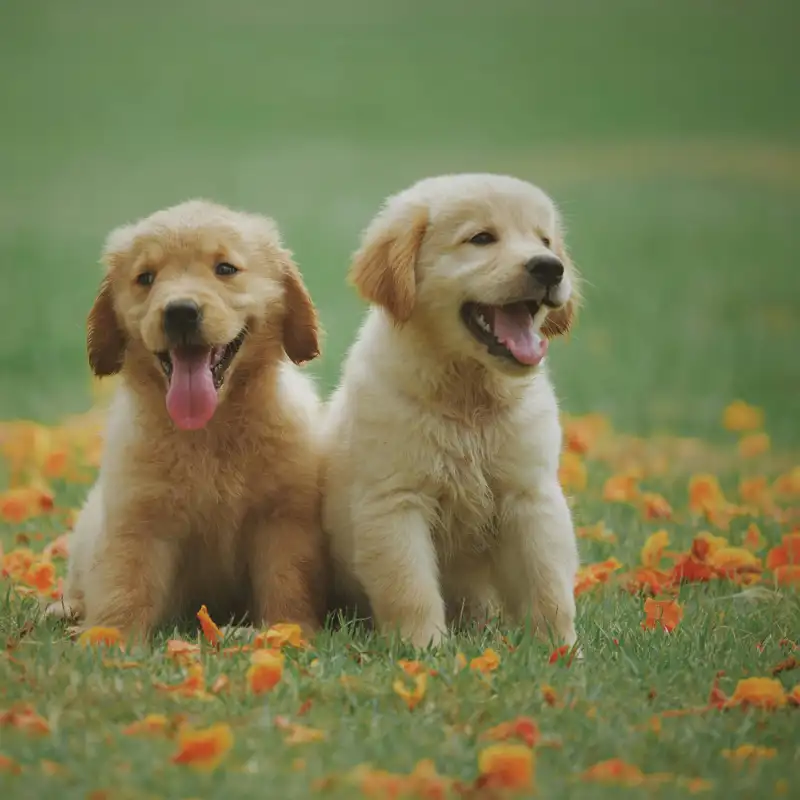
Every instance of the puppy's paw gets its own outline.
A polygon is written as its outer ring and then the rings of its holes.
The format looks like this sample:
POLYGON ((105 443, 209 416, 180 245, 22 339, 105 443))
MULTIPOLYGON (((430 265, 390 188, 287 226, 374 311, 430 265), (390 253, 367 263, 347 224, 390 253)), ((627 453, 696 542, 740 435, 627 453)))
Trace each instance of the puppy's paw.
POLYGON ((44 610, 45 617, 70 622, 78 621, 83 615, 83 608, 81 603, 73 603, 62 598, 62 599, 49 604, 44 610))

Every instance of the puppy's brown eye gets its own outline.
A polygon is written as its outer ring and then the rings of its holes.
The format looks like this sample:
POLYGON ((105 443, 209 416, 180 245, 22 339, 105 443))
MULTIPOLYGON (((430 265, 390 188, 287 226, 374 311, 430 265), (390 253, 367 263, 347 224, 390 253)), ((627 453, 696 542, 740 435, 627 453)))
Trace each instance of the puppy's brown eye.
POLYGON ((497 238, 491 231, 481 231, 470 238, 468 243, 478 246, 486 246, 497 242, 497 238))
POLYGON ((136 279, 136 283, 141 286, 146 287, 150 287, 154 282, 155 278, 155 274, 151 271, 145 271, 137 275, 136 279))
POLYGON ((540 236, 541 240, 545 247, 550 248, 551 246, 551 240, 549 237, 545 236, 540 236))
POLYGON ((231 264, 226 262, 221 262, 216 265, 215 269, 215 273, 219 276, 228 276, 236 274, 239 271, 238 268, 231 264))

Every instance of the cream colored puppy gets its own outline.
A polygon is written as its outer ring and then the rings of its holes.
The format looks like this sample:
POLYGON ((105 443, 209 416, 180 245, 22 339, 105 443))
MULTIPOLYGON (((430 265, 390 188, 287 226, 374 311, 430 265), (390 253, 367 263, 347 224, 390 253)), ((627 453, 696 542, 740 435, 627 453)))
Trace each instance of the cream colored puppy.
POLYGON ((569 330, 576 307, 578 275, 565 250, 559 216, 551 200, 538 188, 511 177, 475 174, 426 179, 390 198, 367 230, 350 275, 361 294, 373 304, 346 361, 340 386, 330 401, 326 423, 326 456, 323 468, 323 526, 330 537, 339 596, 348 603, 368 604, 381 630, 396 630, 417 647, 439 642, 450 620, 486 614, 495 602, 516 622, 530 616, 541 633, 552 632, 571 644, 575 641, 573 583, 579 559, 570 512, 557 477, 561 440, 556 399, 544 366, 549 338, 569 330))

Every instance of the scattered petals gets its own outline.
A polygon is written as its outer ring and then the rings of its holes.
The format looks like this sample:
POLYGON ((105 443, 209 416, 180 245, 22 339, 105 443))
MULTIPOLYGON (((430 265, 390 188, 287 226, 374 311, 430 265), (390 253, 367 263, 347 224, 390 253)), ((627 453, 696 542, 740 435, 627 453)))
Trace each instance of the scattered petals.
POLYGON ((254 646, 258 648, 280 649, 288 645, 297 648, 304 648, 308 646, 308 642, 304 638, 300 625, 287 623, 280 623, 270 627, 267 631, 257 635, 254 641, 254 646))
POLYGON ((426 694, 427 678, 427 673, 422 673, 414 676, 414 686, 409 688, 403 680, 399 679, 395 680, 392 687, 394 692, 403 699, 409 709, 412 710, 420 703, 426 694))
POLYGON ((726 708, 737 706, 762 708, 767 709, 775 709, 783 707, 787 702, 787 696, 779 679, 754 677, 740 680, 737 685, 734 693, 725 705, 726 708))
POLYGON ((211 618, 204 603, 196 615, 200 623, 204 637, 212 647, 217 647, 221 641, 223 637, 221 630, 211 618))
POLYGON ((764 421, 764 415, 763 410, 755 406, 749 404, 742 400, 735 400, 726 407, 723 413, 722 422, 725 429, 734 432, 743 432, 757 430, 763 427, 764 421))
POLYGON ((525 745, 509 744, 498 744, 487 747, 478 754, 479 786, 494 789, 510 789, 514 790, 529 789, 533 788, 535 762, 534 751, 525 745))
POLYGON ((774 758, 777 754, 777 749, 748 744, 744 744, 733 750, 729 749, 723 749, 722 754, 726 759, 739 762, 746 761, 752 761, 760 759, 769 759, 774 758))
POLYGON ((748 435, 742 438, 738 444, 738 449, 739 455, 743 458, 755 458, 769 451, 771 443, 769 435, 762 432, 748 435))
POLYGON ((610 544, 616 544, 618 539, 615 533, 605 527, 605 523, 602 521, 590 526, 578 527, 576 530, 577 537, 591 541, 603 542, 610 544))
POLYGON ((196 660, 200 653, 200 646, 183 640, 172 639, 167 641, 167 648, 166 652, 168 657, 179 663, 185 663, 196 660))
POLYGON ((683 610, 679 604, 673 600, 657 600, 650 598, 646 598, 644 606, 644 610, 646 618, 641 624, 644 629, 653 629, 660 626, 665 632, 671 632, 679 624, 683 617, 683 610))
POLYGON ((471 660, 470 665, 471 670, 486 674, 494 671, 500 666, 500 656, 492 649, 488 647, 481 656, 476 657, 471 660))
POLYGON ((204 670, 201 664, 197 663, 193 663, 188 666, 186 678, 178 684, 169 684, 157 683, 155 684, 158 689, 183 697, 192 697, 200 699, 208 699, 209 696, 205 688, 205 677, 204 670))
POLYGON ((788 565, 800 565, 800 533, 791 533, 783 536, 781 544, 771 549, 768 553, 766 559, 766 565, 768 569, 775 570, 780 567, 788 565))
POLYGON ((596 764, 590 767, 581 774, 581 780, 588 782, 597 782, 607 784, 615 784, 629 786, 638 786, 645 782, 645 776, 638 767, 627 763, 620 759, 614 758, 596 764))
POLYGON ((251 656, 251 665, 247 672, 247 680, 251 691, 256 695, 271 691, 281 679, 284 666, 284 656, 280 651, 272 650, 256 650, 251 656))
POLYGON ((0 754, 0 774, 20 775, 22 771, 20 764, 10 757, 0 754))
POLYGON ((122 734, 132 736, 136 735, 157 736, 165 736, 170 728, 170 722, 166 716, 159 714, 149 714, 142 719, 134 722, 123 728, 122 734))
POLYGON ((78 643, 81 647, 86 647, 102 645, 107 647, 120 646, 124 643, 124 637, 121 631, 117 628, 96 626, 87 629, 79 636, 78 643))
POLYGON ((505 741, 509 739, 521 739, 528 747, 532 748, 537 745, 540 739, 540 731, 535 721, 529 717, 522 716, 509 721, 501 723, 489 729, 482 734, 481 738, 497 741, 505 741))
POLYGON ((587 484, 587 471, 586 466, 582 459, 577 453, 570 451, 566 451, 562 453, 559 471, 559 480, 562 486, 566 490, 581 491, 585 489, 587 484))
POLYGON ((642 549, 640 558, 643 566, 653 568, 657 568, 661 560, 663 552, 669 544, 669 533, 665 530, 660 530, 648 537, 642 549))
POLYGON ((639 492, 639 487, 638 476, 631 473, 611 476, 606 481, 604 485, 602 495, 604 500, 608 502, 633 502, 638 498, 639 492))
POLYGON ((189 766, 202 771, 212 771, 219 765, 233 746, 234 739, 232 731, 229 725, 222 723, 203 729, 193 729, 187 726, 180 729, 178 735, 178 751, 172 758, 173 763, 189 766))
POLYGON ((655 493, 649 492, 643 494, 641 499, 642 505, 642 512, 645 518, 649 520, 658 519, 668 519, 672 517, 673 509, 667 500, 662 495, 655 493))
POLYGON ((13 706, 7 711, 0 710, 0 727, 12 727, 31 735, 48 735, 51 731, 50 726, 46 719, 39 715, 30 704, 23 703, 13 706))

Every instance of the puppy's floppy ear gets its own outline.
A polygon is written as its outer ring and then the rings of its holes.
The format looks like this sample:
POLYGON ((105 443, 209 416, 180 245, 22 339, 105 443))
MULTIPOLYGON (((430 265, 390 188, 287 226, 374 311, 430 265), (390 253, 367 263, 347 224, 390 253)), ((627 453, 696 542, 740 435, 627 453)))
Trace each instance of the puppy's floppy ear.
POLYGON ((89 364, 94 374, 99 377, 114 375, 119 372, 123 364, 126 345, 125 335, 119 323, 113 304, 113 291, 109 275, 106 275, 101 282, 99 290, 87 320, 87 348, 89 364))
POLYGON ((285 314, 283 325, 283 344, 285 352, 296 365, 312 360, 320 354, 319 337, 319 326, 317 313, 309 293, 303 281, 298 268, 287 253, 285 256, 283 277, 285 314))
POLYGON ((571 260, 563 240, 563 235, 559 233, 553 249, 564 265, 565 275, 569 279, 572 289, 570 298, 563 307, 549 312, 541 330, 545 337, 550 338, 568 333, 570 331, 582 302, 580 274, 571 260))
POLYGON ((416 285, 415 267, 419 251, 428 226, 428 209, 416 206, 402 208, 397 210, 387 209, 375 219, 366 231, 362 245, 356 254, 349 275, 349 280, 357 289, 363 298, 386 309, 397 322, 405 322, 410 318, 415 303, 416 285))

